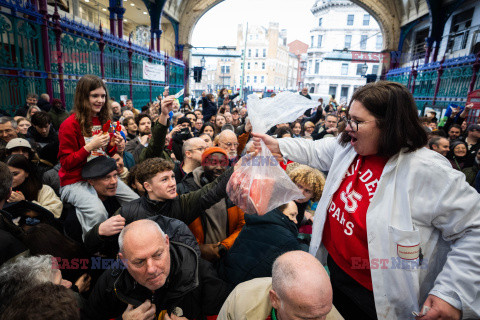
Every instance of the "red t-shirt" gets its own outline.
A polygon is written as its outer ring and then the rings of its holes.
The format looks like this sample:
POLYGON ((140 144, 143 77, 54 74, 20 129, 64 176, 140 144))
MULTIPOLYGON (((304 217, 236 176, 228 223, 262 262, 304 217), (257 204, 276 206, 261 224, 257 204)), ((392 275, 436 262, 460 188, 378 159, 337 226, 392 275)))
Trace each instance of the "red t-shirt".
POLYGON ((371 200, 375 193, 377 186, 385 165, 388 159, 377 156, 365 156, 357 155, 345 175, 344 179, 333 197, 327 212, 327 216, 324 228, 322 241, 329 254, 338 266, 345 272, 368 290, 373 291, 369 266, 369 262, 366 220, 367 211, 371 200))

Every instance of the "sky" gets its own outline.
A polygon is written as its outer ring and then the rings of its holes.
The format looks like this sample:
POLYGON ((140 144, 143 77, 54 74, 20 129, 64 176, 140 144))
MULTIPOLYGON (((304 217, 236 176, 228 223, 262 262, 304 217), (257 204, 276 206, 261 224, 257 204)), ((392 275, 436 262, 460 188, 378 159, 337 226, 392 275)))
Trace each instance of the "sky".
POLYGON ((247 22, 251 25, 260 25, 268 28, 269 22, 278 22, 280 25, 280 29, 287 29, 287 43, 298 40, 308 43, 310 29, 314 28, 316 20, 310 10, 316 0, 225 0, 211 9, 202 16, 195 27, 192 38, 192 45, 198 47, 214 47, 226 45, 236 45, 237 28, 238 24, 244 24, 244 29, 247 22))

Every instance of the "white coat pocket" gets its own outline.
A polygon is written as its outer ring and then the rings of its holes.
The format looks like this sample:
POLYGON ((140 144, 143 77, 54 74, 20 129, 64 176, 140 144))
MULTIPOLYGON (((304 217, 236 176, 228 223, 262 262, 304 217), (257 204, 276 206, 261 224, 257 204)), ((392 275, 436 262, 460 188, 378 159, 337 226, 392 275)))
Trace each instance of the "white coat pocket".
POLYGON ((389 233, 390 233, 392 257, 396 257, 400 258, 404 260, 415 260, 421 257, 420 237, 419 229, 415 228, 413 230, 402 230, 392 226, 389 226, 389 233))

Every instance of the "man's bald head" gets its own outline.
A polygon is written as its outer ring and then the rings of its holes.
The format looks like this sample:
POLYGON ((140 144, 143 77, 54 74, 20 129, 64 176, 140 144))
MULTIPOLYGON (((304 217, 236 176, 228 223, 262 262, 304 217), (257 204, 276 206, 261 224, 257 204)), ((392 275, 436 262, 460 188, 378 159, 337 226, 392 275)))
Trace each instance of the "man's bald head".
POLYGON ((141 285, 152 291, 159 289, 165 284, 170 272, 170 262, 169 239, 163 232, 157 223, 151 220, 138 220, 126 226, 119 235, 119 245, 120 249, 119 256, 122 260, 131 276, 141 285))
POLYGON ((236 135, 233 131, 229 130, 223 130, 218 136, 218 146, 226 151, 229 157, 229 159, 233 159, 236 158, 237 154, 238 140, 236 135))
POLYGON ((165 234, 158 224, 152 220, 142 219, 133 222, 125 226, 120 233, 118 240, 120 252, 124 252, 125 244, 126 240, 128 242, 132 241, 136 243, 139 239, 141 241, 147 235, 155 235, 165 240, 165 234))
POLYGON ((332 307, 332 289, 329 277, 321 263, 314 256, 302 251, 292 251, 282 255, 276 259, 273 265, 272 272, 272 290, 270 294, 272 305, 285 319, 290 318, 289 315, 304 312, 311 315, 315 315, 319 318, 326 316, 332 307))

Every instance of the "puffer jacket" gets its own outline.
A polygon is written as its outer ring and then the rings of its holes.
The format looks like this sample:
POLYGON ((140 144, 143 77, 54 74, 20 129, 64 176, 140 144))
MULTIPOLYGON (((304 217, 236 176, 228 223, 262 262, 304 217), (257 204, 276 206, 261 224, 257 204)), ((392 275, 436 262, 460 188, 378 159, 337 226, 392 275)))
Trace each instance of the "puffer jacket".
POLYGON ((300 250, 307 251, 308 247, 297 239, 298 231, 294 222, 277 209, 275 209, 262 216, 252 215, 245 215, 245 225, 233 245, 225 256, 220 261, 218 272, 220 277, 229 283, 235 285, 239 283, 260 277, 271 277, 271 272, 273 263, 277 257, 286 252, 294 250, 300 250))
MULTIPOLYGON (((191 247, 200 255, 200 250, 197 241, 190 230, 185 223, 177 219, 171 218, 161 215, 157 215, 147 218, 156 222, 171 241, 182 243, 191 247)), ((119 250, 118 243, 118 234, 113 236, 100 236, 98 233, 98 228, 100 224, 98 224, 87 233, 84 240, 85 246, 89 252, 100 252, 108 257, 112 258, 116 256, 119 250)))
POLYGON ((174 310, 180 308, 183 313, 183 317, 200 320, 208 317, 217 315, 223 303, 226 299, 232 288, 224 282, 216 277, 214 271, 209 263, 199 258, 196 252, 191 248, 183 244, 171 241, 169 250, 171 263, 170 273, 164 286, 153 293, 138 283, 129 273, 119 261, 119 267, 105 271, 99 279, 89 298, 87 305, 82 311, 82 319, 112 319, 121 316, 129 304, 136 308, 148 299, 157 306, 155 319, 166 312, 170 313, 174 310))

